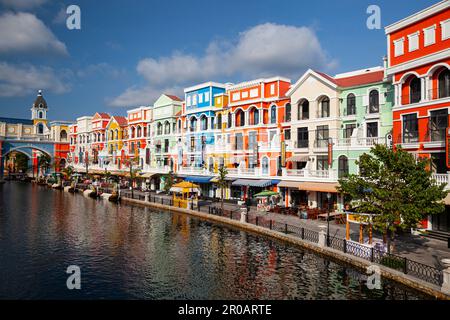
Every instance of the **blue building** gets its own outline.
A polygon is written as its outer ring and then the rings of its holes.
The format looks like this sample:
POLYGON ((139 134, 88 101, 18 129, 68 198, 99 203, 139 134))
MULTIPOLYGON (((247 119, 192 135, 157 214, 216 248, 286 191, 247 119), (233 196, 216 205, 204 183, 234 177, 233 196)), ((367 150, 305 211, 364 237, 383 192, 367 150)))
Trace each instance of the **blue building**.
POLYGON ((191 87, 185 89, 185 106, 186 132, 184 143, 184 151, 186 155, 186 165, 196 171, 200 171, 205 167, 208 162, 207 156, 208 150, 212 148, 214 144, 214 132, 220 130, 215 114, 218 109, 214 101, 214 96, 220 94, 224 94, 226 90, 226 85, 213 82, 207 82, 191 87))

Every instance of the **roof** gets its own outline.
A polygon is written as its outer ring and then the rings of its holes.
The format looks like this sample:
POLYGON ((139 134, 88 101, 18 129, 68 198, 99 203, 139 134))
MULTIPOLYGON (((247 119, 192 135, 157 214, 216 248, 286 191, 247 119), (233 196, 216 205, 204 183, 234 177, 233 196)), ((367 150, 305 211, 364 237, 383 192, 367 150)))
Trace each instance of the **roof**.
POLYGON ((369 72, 357 75, 346 77, 340 78, 336 78, 335 76, 334 80, 340 88, 341 87, 351 87, 364 85, 374 83, 382 82, 384 78, 384 71, 382 70, 376 70, 378 71, 369 72))
POLYGON ((121 126, 127 126, 128 124, 128 119, 127 121, 126 117, 120 116, 115 116, 113 117, 117 123, 121 126))
POLYGON ((98 112, 100 113, 97 113, 101 118, 106 119, 110 119, 111 116, 109 114, 102 112, 98 112))
POLYGON ((180 101, 180 102, 182 101, 181 98, 180 98, 177 96, 173 95, 165 94, 166 96, 175 101, 180 101))
POLYGON ((48 108, 46 100, 44 99, 42 95, 42 91, 40 90, 39 89, 38 94, 33 105, 33 107, 38 108, 42 108, 46 109, 48 108))
POLYGON ((33 121, 28 119, 22 119, 12 118, 8 118, 0 117, 0 122, 6 123, 9 124, 18 124, 33 125, 33 121))

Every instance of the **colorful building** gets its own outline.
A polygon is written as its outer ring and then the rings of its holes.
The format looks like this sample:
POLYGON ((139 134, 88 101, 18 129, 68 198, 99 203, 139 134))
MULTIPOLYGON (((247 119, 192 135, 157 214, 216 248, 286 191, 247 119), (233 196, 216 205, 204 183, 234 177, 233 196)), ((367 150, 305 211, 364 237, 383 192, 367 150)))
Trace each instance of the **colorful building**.
MULTIPOLYGON (((450 1, 442 1, 390 25, 385 28, 387 39, 387 60, 386 75, 392 82, 394 86, 393 131, 394 144, 414 154, 418 157, 431 159, 434 176, 439 182, 449 183, 448 167, 448 152, 446 152, 446 138, 449 124, 450 88, 450 1)), ((447 211, 424 222, 424 227, 437 231, 450 232, 450 207, 447 205, 447 211)), ((446 199, 446 204, 450 205, 450 199, 446 199)))
POLYGON ((124 164, 128 158, 128 152, 126 142, 128 138, 128 122, 126 117, 120 116, 112 116, 106 127, 106 143, 108 154, 105 164, 106 164, 109 171, 119 170, 124 169, 124 164))
POLYGON ((142 169, 144 168, 145 158, 145 152, 147 144, 147 140, 149 136, 150 129, 151 115, 152 112, 151 107, 140 107, 135 109, 129 110, 127 111, 128 129, 128 141, 126 142, 128 147, 127 153, 132 160, 133 158, 133 165, 138 166, 142 169))
POLYGON ((108 124, 111 117, 109 114, 105 113, 97 112, 92 118, 91 122, 92 124, 91 128, 92 128, 91 138, 92 144, 92 152, 93 164, 103 168, 103 161, 107 156, 107 151, 105 147, 106 141, 106 128, 108 124))

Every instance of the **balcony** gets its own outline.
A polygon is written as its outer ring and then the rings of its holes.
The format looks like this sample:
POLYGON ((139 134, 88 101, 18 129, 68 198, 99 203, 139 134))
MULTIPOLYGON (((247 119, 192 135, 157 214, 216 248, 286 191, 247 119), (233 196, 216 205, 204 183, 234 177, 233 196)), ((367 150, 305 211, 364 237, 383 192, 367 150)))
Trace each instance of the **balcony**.
POLYGON ((337 181, 338 178, 337 171, 332 169, 326 170, 321 170, 299 169, 283 169, 283 177, 293 178, 293 180, 316 181, 321 181, 326 182, 333 181, 337 181))
POLYGON ((343 148, 358 147, 356 148, 363 147, 367 147, 369 148, 377 144, 386 144, 386 138, 384 137, 362 137, 364 138, 350 137, 352 138, 347 138, 339 139, 334 143, 335 148, 343 148))

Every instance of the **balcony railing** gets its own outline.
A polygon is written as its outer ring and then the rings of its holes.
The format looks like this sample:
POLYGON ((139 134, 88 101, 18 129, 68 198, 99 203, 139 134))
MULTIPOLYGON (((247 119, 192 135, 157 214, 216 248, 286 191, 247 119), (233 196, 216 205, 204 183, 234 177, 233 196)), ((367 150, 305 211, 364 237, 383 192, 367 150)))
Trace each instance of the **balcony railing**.
POLYGON ((323 170, 298 169, 287 169, 283 171, 283 176, 292 177, 304 178, 308 178, 314 180, 337 180, 337 171, 333 169, 323 170))
POLYGON ((314 143, 314 147, 317 148, 327 148, 329 143, 329 139, 327 138, 325 139, 316 139, 314 143))
POLYGON ((432 179, 433 179, 439 184, 444 184, 448 185, 449 183, 449 174, 432 174, 432 179))
POLYGON ((384 137, 365 137, 361 138, 354 137, 350 138, 346 138, 336 140, 335 146, 340 147, 371 147, 377 144, 385 144, 386 142, 386 138, 384 137))

